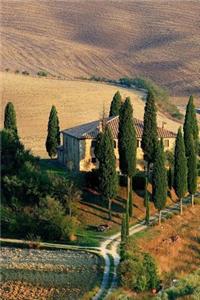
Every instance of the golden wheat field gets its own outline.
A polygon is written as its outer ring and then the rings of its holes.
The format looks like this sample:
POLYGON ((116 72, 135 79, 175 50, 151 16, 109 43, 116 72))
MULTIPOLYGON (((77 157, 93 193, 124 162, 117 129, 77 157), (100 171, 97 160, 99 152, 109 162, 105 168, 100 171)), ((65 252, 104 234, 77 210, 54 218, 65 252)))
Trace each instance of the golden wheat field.
POLYGON ((155 0, 141 1, 137 0, 127 1, 88 0, 64 1, 53 1, 31 0, 27 1, 7 0, 1 0, 2 9, 1 26, 2 31, 1 42, 2 65, 1 70, 8 68, 13 72, 17 69, 21 71, 26 70, 33 75, 43 68, 52 75, 65 77, 69 79, 80 76, 89 76, 94 75, 107 77, 115 79, 126 75, 131 76, 141 75, 149 77, 170 90, 172 96, 176 96, 175 101, 181 103, 185 102, 187 98, 182 99, 182 95, 187 97, 191 94, 200 95, 200 79, 199 75, 200 61, 200 38, 199 34, 200 10, 199 0, 187 0, 169 1, 155 0))
MULTIPOLYGON (((115 92, 119 90, 123 97, 130 96, 133 104, 134 112, 134 116, 143 120, 144 106, 144 101, 141 99, 145 96, 143 92, 127 89, 105 84, 83 81, 61 80, 57 80, 41 78, 36 78, 20 75, 5 73, 0 73, 2 85, 1 89, 2 101, 2 113, 5 105, 8 101, 12 101, 16 109, 18 130, 21 137, 26 146, 31 149, 33 153, 43 157, 46 155, 45 146, 45 141, 47 130, 47 125, 50 109, 53 104, 56 106, 59 117, 61 130, 67 128, 80 124, 89 122, 98 119, 102 116, 103 107, 105 107, 105 111, 109 112, 110 103, 115 92)), ((158 125, 161 126, 163 121, 167 123, 165 127, 175 132, 180 124, 167 118, 164 114, 158 113, 158 125)), ((2 117, 1 127, 3 125, 3 114, 2 117)))

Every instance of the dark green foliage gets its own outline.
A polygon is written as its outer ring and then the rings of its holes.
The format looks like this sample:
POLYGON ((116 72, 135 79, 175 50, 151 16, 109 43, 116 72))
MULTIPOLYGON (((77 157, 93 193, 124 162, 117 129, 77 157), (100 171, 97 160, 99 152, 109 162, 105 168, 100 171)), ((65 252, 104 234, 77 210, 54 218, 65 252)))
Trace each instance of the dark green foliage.
POLYGON ((190 96, 186 111, 184 126, 184 133, 185 151, 187 157, 188 157, 190 153, 190 140, 191 142, 190 135, 194 136, 193 137, 194 142, 195 146, 195 150, 197 154, 198 149, 198 145, 199 133, 198 124, 196 116, 196 112, 195 107, 193 101, 193 96, 190 96))
POLYGON ((157 272, 157 268, 155 262, 152 257, 148 254, 144 253, 137 247, 135 242, 133 239, 129 238, 126 243, 121 245, 121 252, 123 255, 119 266, 119 270, 120 284, 124 287, 132 290, 137 292, 149 290, 153 288, 157 288, 159 284, 159 280, 157 272))
POLYGON ((149 199, 148 184, 148 177, 146 176, 148 176, 146 173, 145 180, 145 193, 144 202, 146 210, 145 220, 147 225, 149 224, 150 218, 150 212, 149 203, 149 199))
POLYGON ((5 129, 1 131, 1 146, 2 150, 1 155, 2 166, 1 164, 2 176, 6 173, 10 173, 14 170, 17 170, 21 163, 20 156, 21 152, 23 152, 24 148, 22 144, 20 142, 18 138, 15 133, 11 130, 9 130, 5 129))
POLYGON ((145 253, 144 256, 144 261, 143 261, 146 272, 146 284, 148 288, 149 289, 153 289, 158 287, 159 281, 157 270, 156 263, 155 265, 155 260, 153 258, 149 253, 145 253))
POLYGON ((127 97, 123 105, 121 106, 119 118, 119 132, 118 137, 119 153, 120 169, 122 173, 122 174, 127 175, 130 179, 129 181, 130 185, 128 188, 129 193, 128 198, 129 196, 129 213, 131 217, 132 215, 133 202, 132 199, 132 178, 135 173, 136 169, 136 154, 137 146, 136 133, 134 124, 133 119, 133 111, 130 99, 131 98, 127 97))
POLYGON ((177 195, 180 199, 185 196, 185 195, 187 191, 187 160, 185 154, 185 149, 184 142, 182 134, 181 128, 179 128, 178 133, 176 139, 175 151, 174 164, 174 188, 177 195))
POLYGON ((116 164, 114 152, 114 144, 112 135, 109 128, 107 127, 106 127, 102 137, 101 144, 101 154, 99 158, 99 187, 101 192, 104 199, 109 202, 109 211, 111 215, 111 199, 115 197, 117 195, 118 183, 118 179, 116 171, 116 164))
POLYGON ((5 108, 4 121, 4 127, 5 129, 12 130, 17 134, 16 116, 16 114, 13 103, 12 102, 8 102, 5 108))
POLYGON ((198 177, 197 168, 197 157, 196 155, 194 141, 192 136, 191 134, 189 143, 190 145, 190 149, 189 154, 187 159, 188 173, 188 190, 191 195, 193 195, 196 193, 197 189, 197 175, 198 177))
POLYGON ((167 196, 167 174, 165 166, 165 157, 162 144, 158 143, 156 151, 155 161, 153 166, 152 181, 152 195, 155 207, 160 211, 161 210, 165 207, 167 196))
POLYGON ((168 182, 168 188, 171 190, 173 186, 173 180, 174 182, 173 175, 173 169, 171 168, 169 168, 167 172, 168 182))
POLYGON ((122 99, 119 91, 117 91, 114 96, 112 101, 111 104, 110 110, 109 117, 118 116, 119 114, 120 109, 122 104, 122 99))
POLYGON ((69 216, 72 216, 73 211, 73 207, 75 210, 77 202, 80 200, 80 193, 71 180, 64 178, 66 177, 58 176, 53 175, 55 176, 50 176, 50 180, 52 183, 52 194, 56 200, 60 200, 59 201, 65 209, 65 213, 69 214, 69 216))
POLYGON ((101 150, 102 146, 101 145, 103 134, 103 132, 99 132, 98 136, 97 134, 96 142, 94 150, 95 157, 100 161, 102 152, 101 150))
POLYGON ((144 153, 144 158, 148 163, 149 164, 154 162, 155 158, 155 153, 158 142, 157 124, 156 115, 156 109, 154 96, 150 90, 148 94, 145 107, 144 118, 144 125, 142 138, 141 145, 142 148, 144 153))
POLYGON ((126 208, 126 237, 130 236, 129 235, 129 203, 127 203, 126 208))
POLYGON ((40 71, 39 72, 38 70, 37 75, 43 77, 47 77, 48 76, 48 72, 43 70, 40 71))
POLYGON ((126 232, 126 216, 124 213, 122 217, 121 232, 121 242, 124 243, 125 242, 127 237, 126 232))
POLYGON ((133 121, 133 111, 130 99, 128 96, 125 101, 120 110, 119 121, 119 134, 118 138, 119 144, 120 169, 122 173, 122 174, 127 175, 130 177, 134 175, 135 174, 136 166, 136 133, 133 121))
POLYGON ((48 127, 48 132, 46 142, 46 149, 48 153, 51 158, 55 157, 57 152, 57 148, 60 144, 60 133, 59 122, 56 109, 55 106, 52 106, 51 111, 49 116, 48 127))

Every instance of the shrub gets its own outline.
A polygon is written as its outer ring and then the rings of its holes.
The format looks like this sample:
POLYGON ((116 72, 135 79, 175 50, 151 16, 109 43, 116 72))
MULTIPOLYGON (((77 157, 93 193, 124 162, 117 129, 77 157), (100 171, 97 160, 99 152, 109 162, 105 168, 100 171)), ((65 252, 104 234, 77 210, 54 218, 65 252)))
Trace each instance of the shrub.
POLYGON ((41 70, 37 72, 37 75, 43 77, 47 77, 48 76, 48 72, 43 70, 41 70))
POLYGON ((86 182, 86 186, 91 188, 98 189, 99 183, 99 173, 98 169, 92 169, 92 171, 86 173, 85 176, 86 182))
POLYGON ((74 217, 66 216, 63 220, 61 225, 62 229, 62 236, 63 238, 71 241, 76 239, 75 235, 76 235, 79 224, 79 223, 76 217, 74 217))
POLYGON ((122 259, 120 264, 119 269, 120 282, 123 287, 131 289, 135 291, 143 291, 152 289, 157 288, 159 284, 159 280, 157 272, 157 268, 154 259, 149 255, 151 254, 144 253, 137 247, 133 239, 129 238, 126 243, 121 245, 121 253, 123 253, 122 259))
POLYGON ((22 74, 25 75, 29 75, 29 72, 27 71, 22 71, 22 74))

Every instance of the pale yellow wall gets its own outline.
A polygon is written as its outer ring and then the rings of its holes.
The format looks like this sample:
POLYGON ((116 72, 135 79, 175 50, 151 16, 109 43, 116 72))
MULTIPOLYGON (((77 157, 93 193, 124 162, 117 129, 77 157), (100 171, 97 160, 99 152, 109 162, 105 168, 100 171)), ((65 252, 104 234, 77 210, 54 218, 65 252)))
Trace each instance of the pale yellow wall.
MULTIPOLYGON (((87 139, 79 140, 75 138, 71 137, 67 135, 63 135, 63 145, 64 149, 63 154, 63 159, 64 163, 68 169, 76 171, 83 171, 87 172, 90 171, 95 168, 98 168, 98 160, 96 160, 96 164, 92 162, 92 158, 95 158, 94 152, 94 148, 90 146, 92 145, 92 139, 87 139)), ((137 169, 144 170, 143 152, 141 148, 141 140, 139 140, 139 146, 137 149, 137 169)), ((119 161, 118 144, 118 140, 115 140, 116 144, 114 151, 116 158, 116 168, 118 172, 119 170, 119 161)), ((165 144, 165 140, 169 140, 169 147, 165 147, 165 152, 166 150, 170 150, 174 149, 175 139, 173 138, 162 139, 165 144)))
MULTIPOLYGON (((92 140, 86 139, 88 140, 84 140, 85 144, 85 159, 83 156, 82 159, 80 161, 80 171, 90 171, 95 168, 98 168, 98 160, 96 164, 92 163, 92 157, 95 157, 94 153, 94 149, 92 148, 91 147, 92 140)), ((137 148, 137 168, 141 170, 145 169, 144 168, 143 153, 141 146, 141 139, 140 141, 139 139, 140 147, 137 148)), ((115 147, 114 151, 116 158, 116 166, 118 172, 119 170, 119 161, 118 144, 118 140, 115 140, 116 144, 116 149, 115 147)), ((174 148, 175 140, 174 138, 166 138, 168 139, 163 139, 163 143, 166 140, 170 141, 169 142, 169 147, 165 147, 165 151, 167 150, 171 150, 174 148)))

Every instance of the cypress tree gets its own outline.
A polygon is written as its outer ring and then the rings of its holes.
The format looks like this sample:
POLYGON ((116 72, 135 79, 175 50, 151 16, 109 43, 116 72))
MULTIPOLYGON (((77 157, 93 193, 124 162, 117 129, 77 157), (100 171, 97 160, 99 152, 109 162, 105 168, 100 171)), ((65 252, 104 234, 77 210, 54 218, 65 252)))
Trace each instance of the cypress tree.
POLYGON ((194 140, 192 134, 190 137, 190 151, 187 159, 188 171, 188 190, 191 196, 191 202, 193 207, 194 203, 194 194, 196 193, 197 189, 197 178, 198 174, 197 169, 197 158, 195 150, 194 140))
POLYGON ((144 201, 145 199, 145 205, 146 211, 145 220, 147 225, 149 224, 150 216, 149 200, 148 184, 148 174, 146 174, 145 179, 145 196, 144 201))
POLYGON ((126 216, 124 213, 122 217, 121 232, 121 243, 124 243, 126 240, 126 216))
POLYGON ((122 99, 121 95, 119 91, 117 91, 113 97, 113 99, 111 103, 109 115, 109 117, 116 116, 120 115, 119 114, 120 109, 122 104, 122 99))
POLYGON ((121 173, 127 176, 128 182, 127 187, 128 185, 128 193, 129 211, 129 215, 132 216, 132 209, 133 205, 132 200, 132 178, 135 173, 136 169, 136 154, 137 146, 136 133, 134 124, 133 119, 133 111, 130 99, 131 98, 127 97, 124 103, 121 107, 119 117, 119 128, 118 141, 119 149, 120 167, 121 173))
POLYGON ((99 186, 102 193, 103 198, 108 202, 109 217, 111 220, 111 204, 112 198, 116 197, 118 185, 118 179, 116 171, 116 163, 114 151, 114 143, 112 135, 109 128, 106 126, 105 130, 102 137, 101 144, 101 154, 99 158, 99 186))
POLYGON ((152 182, 152 193, 154 204, 156 208, 159 212, 159 225, 161 222, 161 210, 165 208, 167 196, 167 185, 168 187, 167 178, 167 172, 165 166, 165 158, 163 146, 162 141, 160 142, 162 143, 158 143, 156 151, 155 161, 153 165, 152 182))
POLYGON ((56 156, 57 151, 56 147, 60 145, 60 135, 59 120, 57 114, 57 112, 55 106, 52 106, 49 117, 48 126, 48 132, 46 142, 46 149, 48 153, 48 154, 52 159, 55 155, 56 156))
POLYGON ((176 138, 175 150, 174 163, 174 188, 176 193, 180 200, 180 212, 182 215, 182 199, 185 195, 187 191, 187 160, 185 154, 185 147, 181 129, 180 127, 176 138))
POLYGON ((8 102, 5 108, 4 119, 4 128, 9 130, 13 130, 13 132, 15 132, 17 134, 16 116, 16 114, 13 103, 12 102, 8 102))
POLYGON ((199 129, 197 120, 195 107, 193 101, 193 96, 190 96, 187 106, 186 111, 184 126, 184 137, 185 147, 185 151, 187 158, 190 154, 190 147, 191 147, 190 143, 191 139, 190 140, 190 135, 194 136, 193 137, 195 148, 196 154, 198 150, 198 149, 199 129))
POLYGON ((153 93, 149 90, 147 97, 144 114, 144 124, 142 137, 141 146, 144 153, 144 159, 148 164, 148 173, 150 164, 154 162, 155 156, 156 147, 158 142, 157 123, 156 116, 156 108, 155 101, 153 93))

